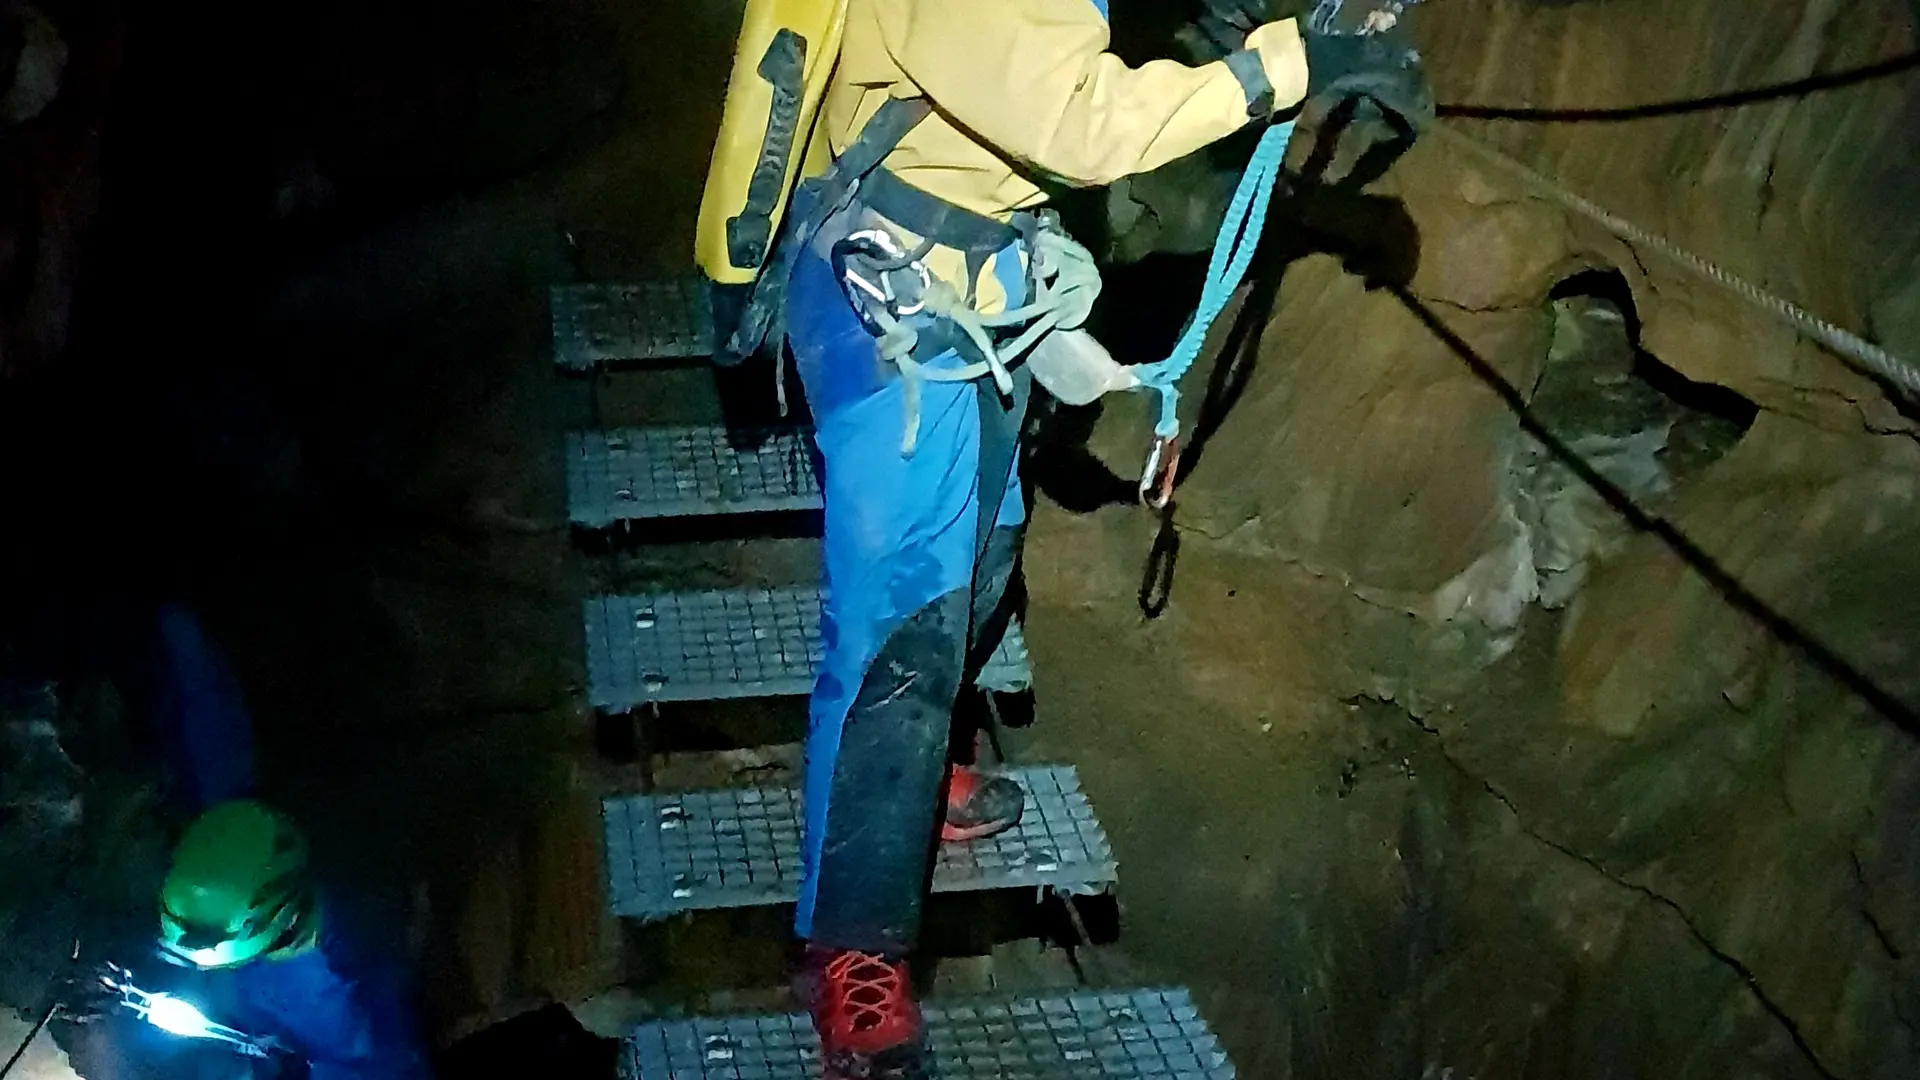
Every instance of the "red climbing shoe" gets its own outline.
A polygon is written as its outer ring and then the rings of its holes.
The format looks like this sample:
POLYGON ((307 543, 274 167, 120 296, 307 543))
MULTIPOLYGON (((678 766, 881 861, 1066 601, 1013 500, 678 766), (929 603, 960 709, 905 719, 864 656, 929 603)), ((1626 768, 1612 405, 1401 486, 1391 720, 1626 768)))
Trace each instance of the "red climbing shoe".
POLYGON ((950 770, 946 805, 940 838, 947 842, 960 842, 988 837, 1008 829, 1018 822, 1024 809, 1024 790, 1010 777, 983 773, 971 766, 953 765, 950 770))
POLYGON ((802 988, 820 1042, 824 1080, 926 1080, 921 1014, 914 1000, 906 963, 859 951, 807 948, 802 988))

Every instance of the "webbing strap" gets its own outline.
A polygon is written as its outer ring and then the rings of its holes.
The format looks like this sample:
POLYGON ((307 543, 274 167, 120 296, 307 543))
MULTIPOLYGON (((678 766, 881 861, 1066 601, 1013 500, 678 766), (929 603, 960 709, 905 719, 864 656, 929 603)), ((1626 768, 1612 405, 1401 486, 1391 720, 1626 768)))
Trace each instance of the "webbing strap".
POLYGON ((1258 53, 1250 49, 1241 49, 1227 55, 1223 60, 1229 70, 1240 84, 1247 102, 1247 114, 1250 120, 1264 120, 1275 111, 1276 93, 1266 73, 1264 63, 1258 53))
POLYGON ((970 254, 991 254, 1002 250, 1016 242, 1021 236, 1014 226, 956 205, 917 188, 882 168, 876 168, 867 175, 860 188, 860 201, 901 228, 946 247, 970 254))
POLYGON ((813 239, 825 222, 848 204, 857 181, 875 169, 910 130, 932 112, 932 104, 925 99, 888 99, 823 175, 802 181, 795 191, 773 253, 754 282, 739 319, 715 354, 716 362, 729 367, 757 351, 771 336, 779 353, 779 343, 785 332, 780 328, 787 284, 799 254, 813 239))
POLYGON ((889 97, 844 151, 836 158, 832 171, 834 178, 847 183, 863 178, 876 169, 906 135, 932 112, 932 103, 924 98, 903 99, 889 97))

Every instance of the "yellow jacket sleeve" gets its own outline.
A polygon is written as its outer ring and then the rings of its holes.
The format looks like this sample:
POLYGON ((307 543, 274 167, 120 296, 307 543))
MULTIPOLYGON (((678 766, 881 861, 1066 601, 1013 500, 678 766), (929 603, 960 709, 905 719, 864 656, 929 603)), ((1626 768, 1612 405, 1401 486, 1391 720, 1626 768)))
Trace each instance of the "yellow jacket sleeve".
MULTIPOLYGON (((1193 67, 1165 59, 1132 68, 1108 51, 1109 27, 1091 0, 874 0, 885 46, 903 73, 954 121, 1003 153, 1073 184, 1094 186, 1150 170, 1235 132, 1249 121, 1245 93, 1224 62, 1193 67)), ((1292 19, 1259 28, 1247 42, 1260 56, 1280 109, 1297 103, 1306 95, 1305 49, 1292 19)))

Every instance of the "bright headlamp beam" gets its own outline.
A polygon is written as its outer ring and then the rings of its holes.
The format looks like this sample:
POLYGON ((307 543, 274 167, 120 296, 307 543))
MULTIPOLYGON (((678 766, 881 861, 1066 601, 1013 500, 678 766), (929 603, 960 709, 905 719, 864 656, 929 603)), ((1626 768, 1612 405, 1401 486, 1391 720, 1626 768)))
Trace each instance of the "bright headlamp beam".
POLYGON ((175 1035, 191 1038, 218 1038, 217 1027, 192 1005, 182 1000, 163 993, 151 994, 145 1005, 145 1018, 156 1027, 175 1035))

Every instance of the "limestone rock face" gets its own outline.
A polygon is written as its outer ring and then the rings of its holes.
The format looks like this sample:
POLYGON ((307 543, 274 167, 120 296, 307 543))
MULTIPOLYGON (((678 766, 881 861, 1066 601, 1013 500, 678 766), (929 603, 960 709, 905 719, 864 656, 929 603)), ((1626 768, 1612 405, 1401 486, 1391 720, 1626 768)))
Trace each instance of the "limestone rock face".
MULTIPOLYGON (((1229 1047, 1264 1055, 1261 1074, 1317 1076, 1364 1061, 1384 1075, 1586 1078, 1634 1075, 1898 1077, 1920 1074, 1920 941, 1920 666, 1916 410, 1760 309, 1651 249, 1627 243, 1453 139, 1428 136, 1363 195, 1311 194, 1288 205, 1298 234, 1273 240, 1276 264, 1189 382, 1187 428, 1199 434, 1175 513, 1184 570, 1151 634, 1152 671, 1054 692, 1157 697, 1167 713, 1219 719, 1289 714, 1301 732, 1281 758, 1345 758, 1275 798, 1267 890, 1291 888, 1286 919, 1225 898, 1209 918, 1260 930, 1289 967, 1284 1005, 1226 1004, 1229 1047), (1325 693, 1352 696, 1355 712, 1328 721, 1306 703, 1325 693), (1596 271, 1618 284, 1604 300, 1583 285, 1596 271), (1345 831, 1341 844, 1297 838, 1314 827, 1345 831), (1286 1032, 1284 1050, 1252 1037, 1254 1028, 1286 1032)), ((1452 0, 1420 9, 1427 57, 1451 131, 1493 148, 1674 244, 1912 360, 1920 345, 1920 81, 1908 72, 1763 102, 1632 119, 1592 118, 1591 111, 1698 99, 1876 64, 1916 48, 1915 11, 1907 3, 1452 0)), ((1036 554, 1032 638, 1045 682, 1052 619, 1084 637, 1123 583, 1043 570, 1036 554)), ((1143 552, 1142 528, 1117 512, 1069 522, 1041 514, 1035 550, 1143 552)), ((1148 411, 1124 402, 1108 407, 1088 447, 1121 476, 1136 468, 1148 411)), ((1209 198, 1207 186, 1135 182, 1129 200, 1209 198)), ((1156 222, 1204 217, 1185 206, 1156 222)))

